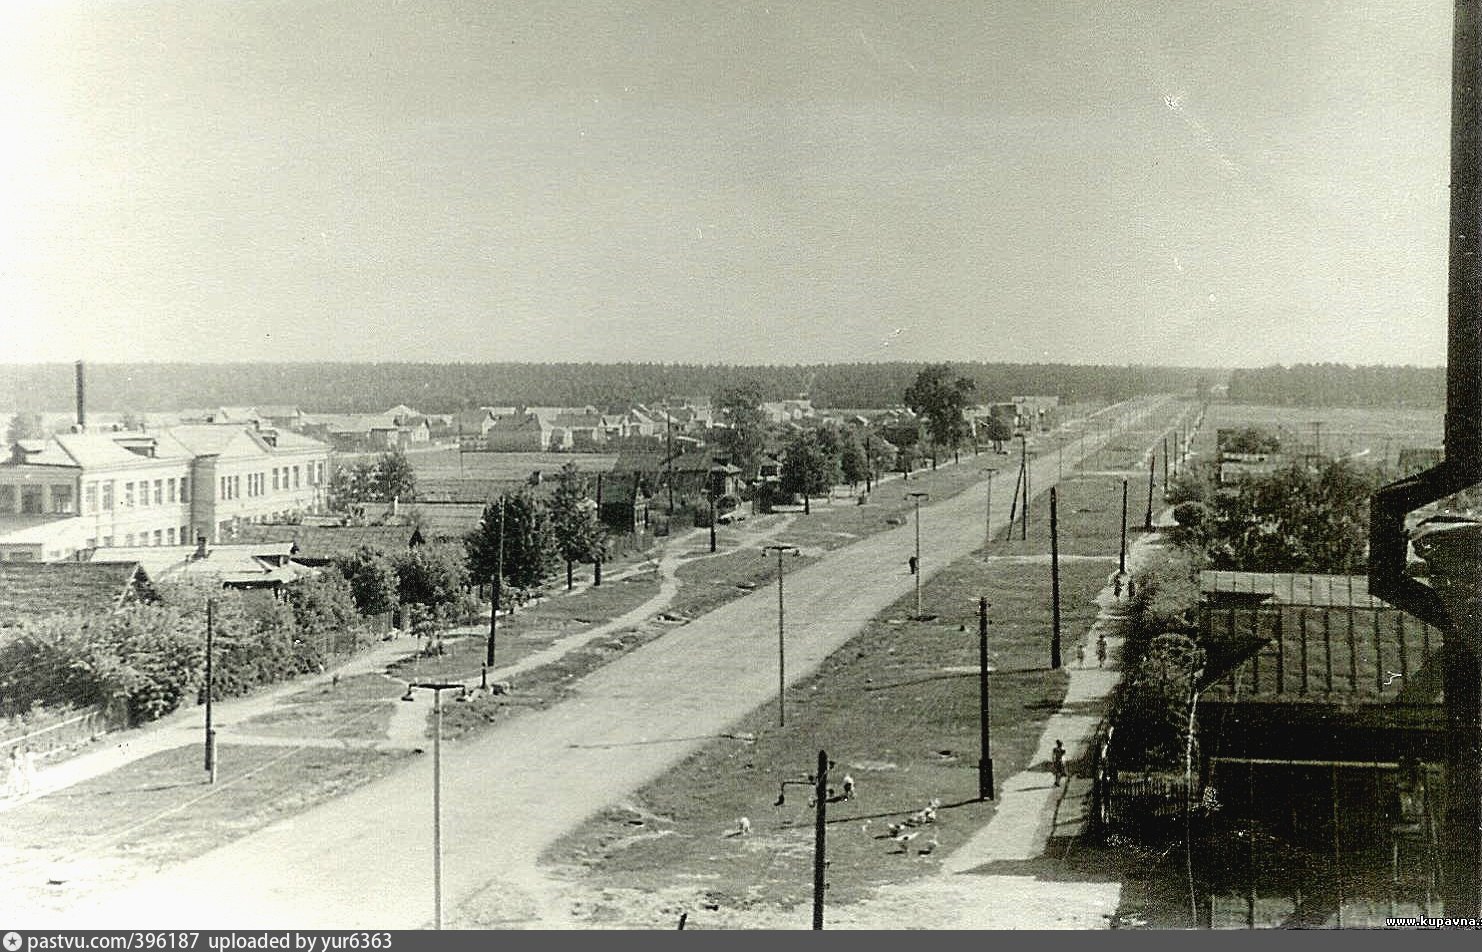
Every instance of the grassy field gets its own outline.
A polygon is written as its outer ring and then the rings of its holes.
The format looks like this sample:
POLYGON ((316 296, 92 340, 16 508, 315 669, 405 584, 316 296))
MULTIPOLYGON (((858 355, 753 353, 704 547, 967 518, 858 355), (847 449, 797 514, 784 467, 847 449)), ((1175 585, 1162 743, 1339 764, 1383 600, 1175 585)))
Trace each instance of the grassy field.
POLYGON ((9 810, 0 826, 0 908, 43 908, 69 906, 94 889, 116 888, 119 882, 196 856, 319 803, 381 778, 408 761, 411 753, 223 744, 219 751, 220 774, 217 785, 206 784, 200 747, 193 745, 151 756, 104 775, 9 810))
MULTIPOLYGON (((656 908, 720 909, 744 917, 744 910, 798 906, 809 902, 812 830, 806 792, 796 787, 782 808, 773 808, 780 780, 809 773, 820 746, 836 761, 835 784, 848 771, 858 782, 858 798, 830 808, 829 901, 834 904, 861 899, 879 885, 934 871, 940 858, 986 822, 995 807, 975 800, 977 744, 976 597, 985 593, 993 604, 991 703, 995 768, 1000 779, 1027 768, 1046 720, 1065 696, 1065 673, 1048 669, 1047 505, 1032 508, 1028 541, 993 545, 949 567, 926 584, 925 604, 941 617, 930 623, 909 622, 911 596, 901 599, 788 694, 789 725, 779 730, 771 702, 736 726, 736 739, 713 743, 643 790, 621 808, 605 812, 557 845, 548 859, 599 897, 584 906, 591 924, 641 925, 656 908), (941 846, 931 857, 900 854, 883 834, 886 824, 920 808, 933 796, 945 803, 934 832, 941 846), (752 820, 751 836, 728 836, 741 815, 752 820)), ((1062 587, 1066 662, 1074 663, 1074 645, 1097 613, 1093 599, 1114 569, 1120 512, 1120 480, 1103 476, 1070 479, 1064 492, 1062 587)))
POLYGON ((617 458, 616 454, 606 453, 471 452, 461 453, 455 447, 409 454, 409 458, 418 477, 445 479, 462 477, 516 482, 525 480, 533 472, 538 470, 545 474, 553 474, 569 463, 574 463, 583 473, 609 472, 617 458))
POLYGON ((391 702, 400 697, 403 688, 399 683, 377 674, 367 674, 343 679, 335 686, 323 685, 309 688, 284 698, 274 710, 242 722, 236 729, 245 734, 275 737, 367 739, 385 739, 392 714, 391 702))
POLYGON ((1386 460, 1392 466, 1397 463, 1400 450, 1409 447, 1440 447, 1442 440, 1443 411, 1439 409, 1282 407, 1240 404, 1216 403, 1210 405, 1205 424, 1194 445, 1206 459, 1215 452, 1217 429, 1253 426, 1274 429, 1286 447, 1311 449, 1315 438, 1320 433, 1323 453, 1345 455, 1364 454, 1358 458, 1377 464, 1386 460))

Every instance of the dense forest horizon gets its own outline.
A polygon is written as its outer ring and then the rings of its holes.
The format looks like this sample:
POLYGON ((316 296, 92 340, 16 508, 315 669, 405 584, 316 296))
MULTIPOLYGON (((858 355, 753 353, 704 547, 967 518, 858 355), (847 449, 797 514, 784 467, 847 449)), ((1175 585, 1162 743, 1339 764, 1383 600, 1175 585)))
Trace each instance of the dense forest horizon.
MULTIPOLYGON (((90 363, 86 366, 87 405, 96 411, 167 412, 187 408, 290 404, 309 412, 378 412, 401 403, 427 413, 445 413, 486 405, 594 405, 602 407, 677 397, 713 397, 725 388, 754 383, 768 401, 808 395, 818 407, 869 408, 897 405, 925 362, 851 363, 788 366, 660 363, 241 363, 221 364, 161 363, 134 364, 90 363)), ((1228 371, 1175 367, 951 362, 953 372, 974 381, 977 402, 1008 400, 1015 395, 1055 395, 1065 402, 1114 401, 1144 393, 1189 391, 1223 381, 1228 371)), ((73 365, 59 364, 0 364, 0 408, 10 411, 61 411, 73 408, 73 365)))
POLYGON ((1446 367, 1372 365, 1368 366, 1324 363, 1233 370, 1229 375, 1229 400, 1238 403, 1320 407, 1444 407, 1446 400, 1445 387, 1446 367))

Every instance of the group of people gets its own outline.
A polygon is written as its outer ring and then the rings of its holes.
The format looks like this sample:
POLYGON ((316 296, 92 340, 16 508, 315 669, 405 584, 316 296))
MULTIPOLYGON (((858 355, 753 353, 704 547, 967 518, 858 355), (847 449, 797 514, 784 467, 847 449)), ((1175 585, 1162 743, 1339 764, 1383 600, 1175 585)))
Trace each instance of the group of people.
POLYGON ((7 764, 7 773, 6 794, 7 798, 15 798, 27 796, 32 792, 36 771, 36 753, 31 747, 11 748, 7 764))

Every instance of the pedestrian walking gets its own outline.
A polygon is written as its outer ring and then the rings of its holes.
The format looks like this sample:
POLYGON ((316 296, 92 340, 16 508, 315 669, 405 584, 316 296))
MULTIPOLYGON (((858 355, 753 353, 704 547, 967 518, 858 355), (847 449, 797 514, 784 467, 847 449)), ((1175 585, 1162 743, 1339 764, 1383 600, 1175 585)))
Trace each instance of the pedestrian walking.
POLYGON ((1056 739, 1052 754, 1052 769, 1054 777, 1054 786, 1059 787, 1062 780, 1066 778, 1066 771, 1064 759, 1066 751, 1060 739, 1056 739))
POLYGON ((1107 652, 1106 640, 1104 635, 1098 635, 1096 646, 1096 655, 1098 664, 1098 668, 1104 668, 1107 652))
POLYGON ((855 795, 855 781, 852 775, 846 774, 843 779, 842 785, 844 801, 853 800, 855 795))
POLYGON ((21 796, 29 796, 33 790, 36 767, 36 758, 35 751, 28 746, 24 746, 20 756, 21 786, 21 796))
POLYGON ((918 560, 916 556, 913 555, 908 558, 908 566, 909 574, 913 575, 917 574, 918 568, 918 560))
POLYGON ((1134 581, 1129 578, 1126 584, 1127 596, 1129 600, 1135 598, 1135 588, 1134 581))
POLYGON ((1083 642, 1076 645, 1077 668, 1085 668, 1086 648, 1083 642))
POLYGON ((1114 581, 1113 585, 1114 591, 1114 597, 1118 600, 1120 600, 1122 596, 1123 584, 1123 578, 1120 572, 1114 576, 1114 581))

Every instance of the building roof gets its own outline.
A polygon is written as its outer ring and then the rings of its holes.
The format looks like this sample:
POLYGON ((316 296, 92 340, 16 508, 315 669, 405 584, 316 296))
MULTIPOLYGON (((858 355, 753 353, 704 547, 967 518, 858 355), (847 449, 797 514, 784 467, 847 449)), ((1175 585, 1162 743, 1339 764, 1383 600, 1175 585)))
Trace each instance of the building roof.
POLYGON ((133 595, 149 592, 149 577, 137 562, 98 564, 75 562, 3 562, 0 566, 0 625, 12 624, 22 620, 69 612, 113 611, 133 595))
MULTIPOLYGON (((479 526, 486 504, 482 502, 460 501, 420 501, 410 506, 404 507, 404 511, 414 511, 425 528, 425 536, 431 540, 441 540, 461 538, 479 526)), ((390 503, 366 503, 365 510, 367 517, 374 518, 383 517, 389 513, 390 503)), ((406 529, 411 527, 395 527, 406 529)))
POLYGON ((292 580, 302 574, 291 566, 281 566, 274 563, 287 561, 292 553, 292 542, 264 542, 260 543, 208 545, 205 559, 196 559, 197 546, 100 547, 91 551, 88 564, 136 563, 144 567, 152 579, 159 580, 182 576, 219 578, 226 584, 272 583, 292 580))
POLYGON ((0 515, 0 542, 14 545, 27 544, 45 544, 57 539, 58 529, 81 528, 85 520, 82 516, 49 514, 18 514, 6 513, 0 515))
POLYGON ((1367 576, 1271 573, 1205 570, 1199 573, 1200 596, 1209 601, 1261 601, 1273 604, 1370 608, 1389 608, 1388 604, 1368 594, 1367 576))
POLYGON ((426 540, 415 526, 405 525, 339 526, 330 527, 295 524, 261 524, 243 523, 236 528, 234 538, 238 544, 260 546, 266 544, 282 545, 296 557, 313 560, 327 560, 352 553, 362 546, 371 546, 389 552, 403 551, 426 540))

